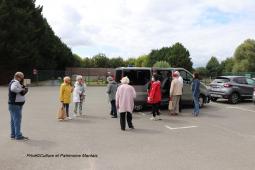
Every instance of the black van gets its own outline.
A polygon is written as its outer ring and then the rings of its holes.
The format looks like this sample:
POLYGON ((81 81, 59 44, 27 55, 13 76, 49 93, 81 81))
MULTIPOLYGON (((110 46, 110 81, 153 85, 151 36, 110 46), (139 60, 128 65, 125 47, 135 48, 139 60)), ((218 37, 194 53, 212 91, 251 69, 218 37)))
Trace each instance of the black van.
MULTIPOLYGON (((130 80, 130 85, 131 85, 135 88, 137 95, 136 99, 135 100, 135 110, 140 110, 146 106, 147 104, 147 95, 148 97, 147 90, 153 73, 157 73, 161 82, 162 101, 161 104, 164 105, 168 105, 169 99, 169 95, 170 87, 172 79, 172 73, 175 71, 179 71, 183 80, 183 87, 182 104, 185 105, 192 105, 193 103, 191 88, 192 78, 192 74, 188 71, 182 68, 159 68, 139 67, 120 67, 122 68, 117 68, 115 72, 115 79, 117 83, 120 83, 121 78, 127 76, 130 80)), ((209 101, 209 93, 205 85, 201 84, 200 91, 201 91, 200 98, 200 106, 202 107, 204 103, 210 102, 209 101)))

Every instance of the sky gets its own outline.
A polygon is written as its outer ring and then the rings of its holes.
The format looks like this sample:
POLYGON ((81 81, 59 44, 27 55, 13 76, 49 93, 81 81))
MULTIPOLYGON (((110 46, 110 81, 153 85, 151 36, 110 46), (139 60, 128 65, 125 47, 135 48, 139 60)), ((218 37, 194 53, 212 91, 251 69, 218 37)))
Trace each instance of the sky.
POLYGON ((35 4, 43 6, 43 15, 48 21, 57 36, 72 49, 72 51, 82 57, 91 57, 99 53, 103 53, 110 57, 116 57, 120 56, 126 59, 132 57, 137 57, 144 54, 148 54, 153 49, 158 49, 171 46, 176 42, 180 42, 189 50, 193 63, 193 67, 205 66, 207 62, 212 56, 216 56, 220 61, 232 56, 237 46, 245 40, 249 38, 255 39, 255 0, 154 0, 37 0, 35 4))

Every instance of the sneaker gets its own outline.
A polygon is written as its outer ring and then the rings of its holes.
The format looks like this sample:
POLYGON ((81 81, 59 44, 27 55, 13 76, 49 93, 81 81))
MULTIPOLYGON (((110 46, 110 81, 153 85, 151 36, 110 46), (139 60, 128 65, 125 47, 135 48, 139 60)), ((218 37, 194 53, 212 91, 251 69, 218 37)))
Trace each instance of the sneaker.
POLYGON ((11 137, 11 140, 15 140, 15 137, 11 137))
POLYGON ((130 127, 131 130, 136 129, 134 127, 130 127))
POLYGON ((79 115, 73 114, 73 117, 77 117, 79 115))
POLYGON ((65 118, 68 120, 69 120, 73 119, 70 117, 65 118))
POLYGON ((150 120, 154 120, 155 122, 156 118, 155 117, 151 117, 150 120))
POLYGON ((60 121, 64 121, 64 119, 57 119, 60 121))
POLYGON ((29 140, 29 138, 24 136, 20 136, 22 137, 15 139, 18 140, 29 140))

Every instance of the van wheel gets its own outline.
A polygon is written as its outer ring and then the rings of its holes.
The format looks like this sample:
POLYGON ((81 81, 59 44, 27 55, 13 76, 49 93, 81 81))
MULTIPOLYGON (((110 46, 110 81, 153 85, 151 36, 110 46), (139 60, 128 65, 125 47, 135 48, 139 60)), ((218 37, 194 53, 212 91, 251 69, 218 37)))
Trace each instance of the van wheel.
POLYGON ((199 106, 201 109, 204 105, 204 97, 200 95, 199 100, 199 106))
POLYGON ((214 102, 216 102, 218 98, 214 97, 213 97, 210 99, 214 102))
POLYGON ((235 92, 231 94, 229 98, 229 102, 233 104, 237 104, 239 102, 240 98, 238 93, 235 92))

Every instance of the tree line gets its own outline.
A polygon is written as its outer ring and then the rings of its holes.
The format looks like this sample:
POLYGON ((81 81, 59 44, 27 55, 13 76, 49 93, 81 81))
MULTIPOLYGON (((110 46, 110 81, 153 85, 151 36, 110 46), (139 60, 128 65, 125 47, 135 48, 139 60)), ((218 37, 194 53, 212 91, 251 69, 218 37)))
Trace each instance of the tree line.
POLYGON ((235 49, 234 55, 220 62, 217 57, 211 57, 211 58, 208 62, 205 67, 202 67, 196 68, 196 71, 200 73, 203 77, 210 77, 215 78, 213 77, 219 76, 225 73, 234 73, 232 74, 243 72, 255 72, 255 40, 251 39, 247 39, 235 49))

